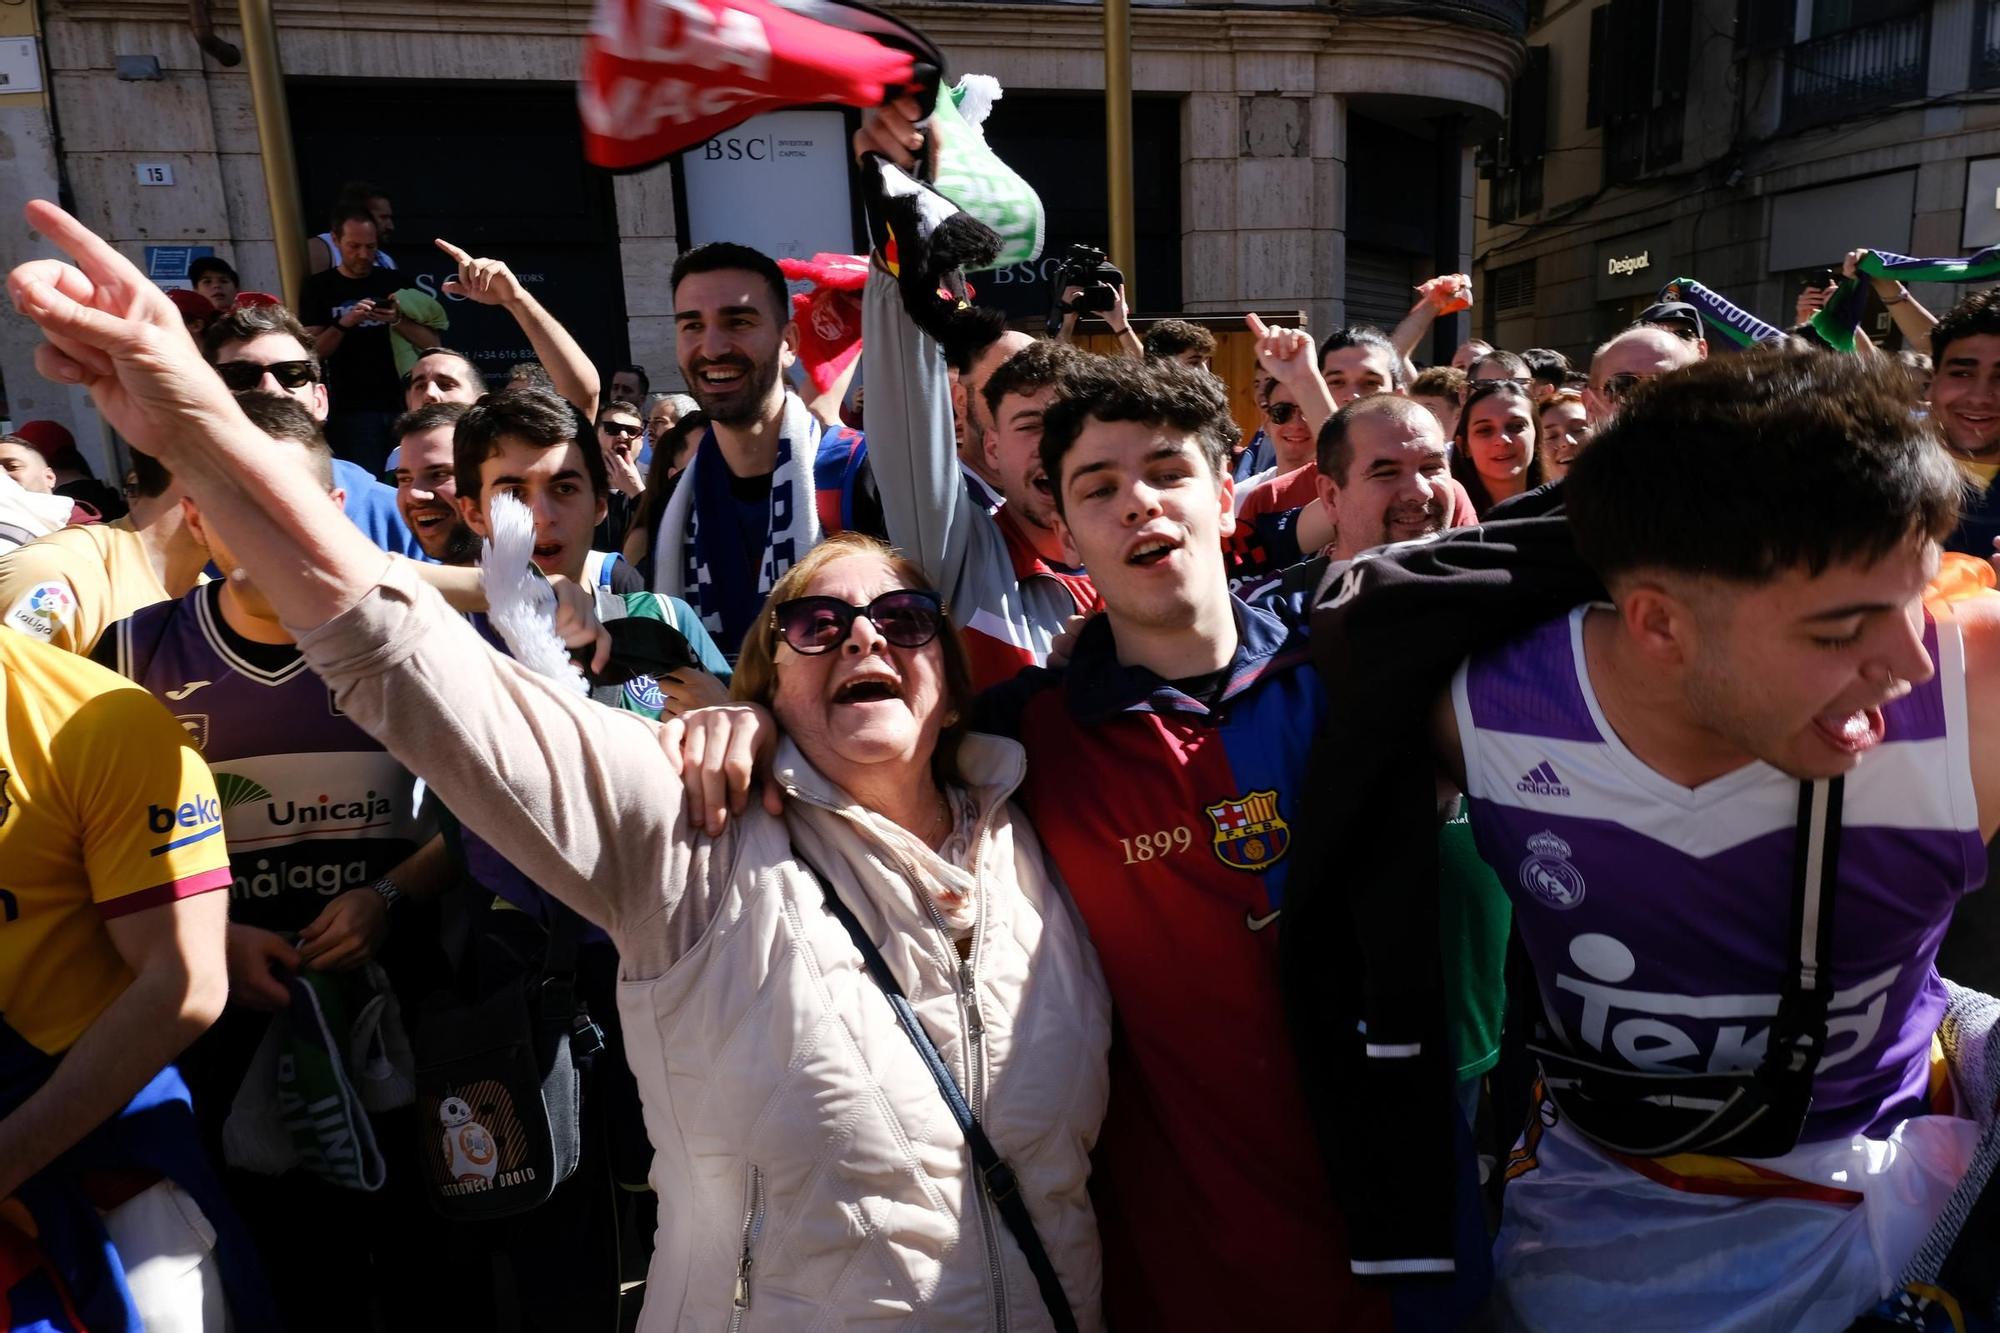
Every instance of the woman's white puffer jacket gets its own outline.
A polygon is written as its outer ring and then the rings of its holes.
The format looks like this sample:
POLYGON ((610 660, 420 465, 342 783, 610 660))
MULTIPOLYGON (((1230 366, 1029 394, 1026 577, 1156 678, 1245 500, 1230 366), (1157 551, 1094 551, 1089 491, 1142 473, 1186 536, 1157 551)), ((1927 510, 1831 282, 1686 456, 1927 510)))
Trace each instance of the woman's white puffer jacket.
POLYGON ((1108 1091, 1109 998, 1087 935, 1026 822, 1007 802, 1025 770, 1020 746, 975 735, 960 750, 976 810, 977 918, 963 962, 927 901, 927 850, 853 805, 786 744, 778 768, 789 798, 783 819, 752 812, 707 856, 694 856, 679 907, 708 917, 686 951, 659 976, 624 979, 619 1006, 656 1156, 651 1176, 660 1212, 643 1329, 1046 1329, 1053 1326, 1024 1256, 980 1186, 963 1136, 935 1083, 802 857, 822 871, 877 945, 1001 1155, 1008 1161, 1082 1330, 1100 1329, 1100 1248, 1086 1178, 1108 1091))

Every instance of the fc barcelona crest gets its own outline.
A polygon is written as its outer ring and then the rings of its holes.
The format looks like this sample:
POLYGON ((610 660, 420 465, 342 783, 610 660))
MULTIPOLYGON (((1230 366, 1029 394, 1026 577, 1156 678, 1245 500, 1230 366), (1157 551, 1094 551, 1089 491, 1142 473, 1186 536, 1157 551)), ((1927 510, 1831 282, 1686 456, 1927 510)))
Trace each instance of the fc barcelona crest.
POLYGON ((1273 790, 1251 792, 1241 797, 1224 801, 1204 808, 1214 828, 1213 848, 1218 859, 1231 868, 1251 872, 1261 872, 1283 857, 1290 846, 1290 828, 1279 812, 1277 793, 1273 790))

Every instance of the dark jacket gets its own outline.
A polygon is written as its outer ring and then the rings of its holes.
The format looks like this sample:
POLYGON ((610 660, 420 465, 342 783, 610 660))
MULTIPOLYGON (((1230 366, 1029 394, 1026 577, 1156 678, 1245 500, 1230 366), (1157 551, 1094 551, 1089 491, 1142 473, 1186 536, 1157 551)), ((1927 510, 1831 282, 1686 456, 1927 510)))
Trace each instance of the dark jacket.
MULTIPOLYGON (((1431 712, 1464 659, 1604 593, 1576 555, 1565 518, 1556 516, 1488 524, 1369 555, 1319 591, 1312 615, 1310 643, 1330 704, 1307 776, 1316 805, 1304 821, 1281 947, 1282 986, 1305 1089, 1328 1161, 1339 1163, 1356 1271, 1389 1268, 1451 1254, 1456 1203, 1451 1154, 1437 1149, 1461 1133, 1449 1096, 1453 1075, 1439 962, 1436 765, 1430 738, 1431 712)), ((1292 593, 1310 575, 1302 568, 1290 580, 1292 593)))

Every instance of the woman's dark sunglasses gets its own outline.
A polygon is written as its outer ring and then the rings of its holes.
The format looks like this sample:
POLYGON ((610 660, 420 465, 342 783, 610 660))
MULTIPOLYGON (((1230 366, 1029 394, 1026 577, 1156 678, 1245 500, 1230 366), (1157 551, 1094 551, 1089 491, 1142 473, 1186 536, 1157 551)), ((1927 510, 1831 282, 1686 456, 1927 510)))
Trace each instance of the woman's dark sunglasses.
POLYGON ((1265 405, 1265 412, 1274 425, 1286 425, 1300 409, 1298 404, 1293 402, 1278 402, 1265 405))
POLYGON ((875 628, 891 645, 908 649, 922 647, 937 637, 944 615, 944 605, 936 592, 912 589, 887 592, 861 607, 830 596, 811 596, 789 600, 776 606, 771 613, 771 624, 794 651, 806 655, 822 654, 846 642, 856 617, 865 614, 875 628))
POLYGON ((226 386, 234 393, 258 388, 267 370, 283 390, 294 390, 318 380, 318 373, 309 360, 292 360, 269 363, 240 360, 217 363, 216 369, 226 386))

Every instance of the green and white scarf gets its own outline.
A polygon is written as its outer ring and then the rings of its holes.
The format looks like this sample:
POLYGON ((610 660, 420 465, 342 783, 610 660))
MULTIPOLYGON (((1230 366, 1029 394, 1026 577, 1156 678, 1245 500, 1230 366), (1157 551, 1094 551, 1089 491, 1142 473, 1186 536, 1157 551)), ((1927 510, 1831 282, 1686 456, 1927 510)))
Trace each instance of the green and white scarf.
POLYGON ((1811 317, 1812 327, 1837 350, 1851 352, 1855 349, 1855 336, 1865 305, 1864 278, 1881 278, 1902 282, 1937 282, 1966 283, 2000 279, 2000 246, 1990 246, 1964 258, 1920 258, 1873 250, 1865 252, 1857 263, 1857 276, 1843 279, 1821 309, 1811 317))

